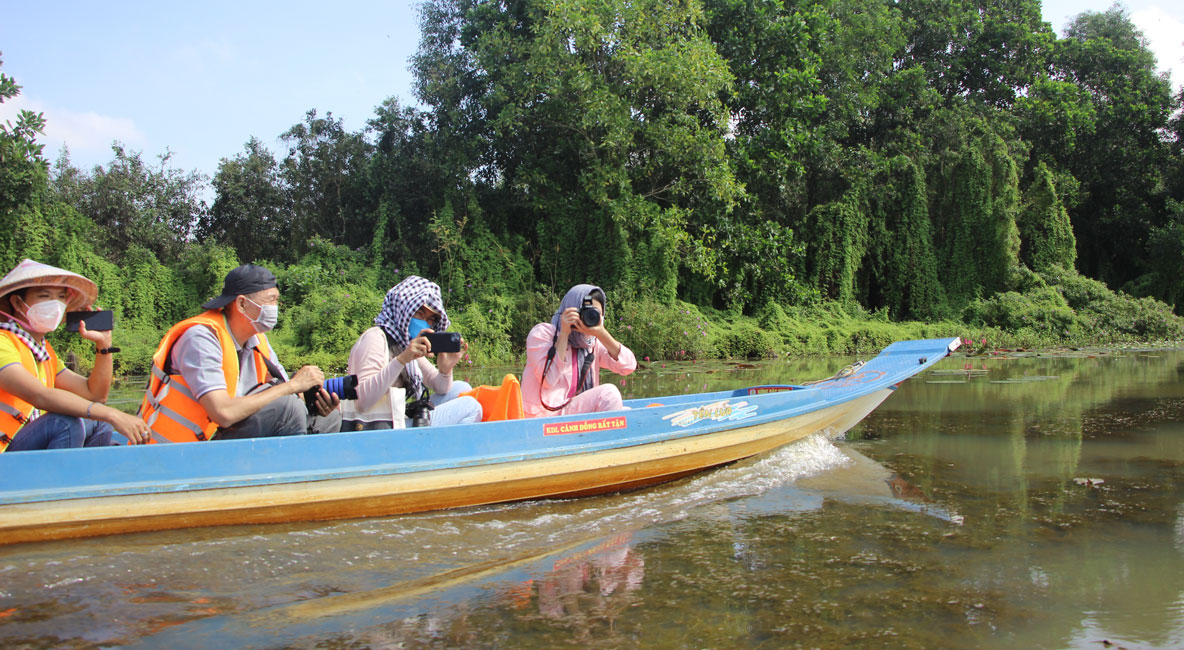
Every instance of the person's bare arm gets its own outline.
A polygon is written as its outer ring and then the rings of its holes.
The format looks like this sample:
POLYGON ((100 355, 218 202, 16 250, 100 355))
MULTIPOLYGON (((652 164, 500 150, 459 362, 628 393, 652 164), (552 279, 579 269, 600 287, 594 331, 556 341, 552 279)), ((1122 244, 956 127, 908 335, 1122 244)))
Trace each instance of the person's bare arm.
POLYGON ((287 395, 302 393, 308 389, 322 384, 324 380, 323 372, 316 366, 302 366, 289 380, 253 394, 233 398, 225 389, 212 390, 200 396, 198 401, 212 421, 220 427, 229 427, 252 415, 274 400, 287 395))
POLYGON ((79 322, 79 336, 96 344, 96 351, 93 368, 86 378, 64 368, 55 378, 55 383, 62 388, 93 402, 106 402, 109 395, 113 371, 113 359, 111 354, 97 354, 98 350, 112 347, 112 333, 108 331, 87 330, 84 322, 79 322))
POLYGON ((91 419, 108 423, 118 432, 128 438, 131 444, 145 443, 148 439, 148 426, 141 418, 115 409, 97 401, 89 400, 65 388, 50 388, 20 365, 12 364, 0 370, 0 388, 44 412, 91 419))

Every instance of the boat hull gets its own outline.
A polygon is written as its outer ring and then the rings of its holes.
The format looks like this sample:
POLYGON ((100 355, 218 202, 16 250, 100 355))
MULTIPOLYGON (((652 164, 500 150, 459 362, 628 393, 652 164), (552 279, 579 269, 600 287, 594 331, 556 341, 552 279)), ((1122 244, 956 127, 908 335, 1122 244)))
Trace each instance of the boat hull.
POLYGON ((890 394, 888 390, 864 398, 793 418, 706 435, 583 454, 409 474, 334 479, 305 483, 251 486, 151 495, 128 495, 25 504, 4 508, 2 529, 5 542, 11 543, 203 526, 274 523, 374 517, 532 499, 588 496, 649 486, 767 452, 818 432, 836 436, 846 431, 835 426, 852 419, 853 413, 869 412, 890 394))
MULTIPOLYGON (((0 455, 0 476, 6 462, 19 482, 23 470, 27 489, 0 491, 0 544, 190 527, 361 518, 533 499, 584 496, 648 486, 763 453, 813 434, 840 435, 862 419, 917 369, 908 365, 895 371, 870 364, 860 376, 841 378, 807 387, 769 387, 658 399, 660 405, 612 413, 383 433, 348 433, 286 439, 268 439, 0 455), (43 476, 52 469, 61 476, 43 476)), ((925 368, 957 344, 938 340, 929 346, 941 354, 910 361, 925 368)))

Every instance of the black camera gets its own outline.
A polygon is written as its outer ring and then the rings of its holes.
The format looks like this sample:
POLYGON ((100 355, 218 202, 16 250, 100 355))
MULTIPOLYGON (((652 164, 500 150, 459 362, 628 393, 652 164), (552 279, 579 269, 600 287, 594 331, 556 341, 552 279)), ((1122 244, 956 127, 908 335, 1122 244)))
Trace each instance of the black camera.
POLYGON ((430 419, 429 412, 435 407, 429 402, 430 396, 429 392, 426 387, 422 390, 422 395, 417 399, 412 401, 408 401, 405 408, 405 414, 407 418, 411 420, 411 427, 423 427, 430 426, 430 419))
POLYGON ((589 296, 583 299, 579 314, 580 320, 585 326, 590 328, 598 326, 601 322, 601 314, 593 305, 593 300, 589 296))
POLYGON ((305 391, 304 397, 310 413, 316 412, 315 402, 320 388, 324 388, 328 393, 337 395, 341 400, 356 400, 358 396, 357 391, 358 380, 356 375, 343 376, 325 379, 320 387, 313 387, 305 391))

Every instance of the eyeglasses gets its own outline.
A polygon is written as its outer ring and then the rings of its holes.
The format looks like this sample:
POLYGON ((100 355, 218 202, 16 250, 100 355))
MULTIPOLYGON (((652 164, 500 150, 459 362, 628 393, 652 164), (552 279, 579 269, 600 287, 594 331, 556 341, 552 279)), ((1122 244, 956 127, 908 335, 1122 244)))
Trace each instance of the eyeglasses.
POLYGON ((285 304, 278 297, 274 299, 264 299, 257 301, 250 298, 245 295, 242 297, 258 307, 275 305, 279 308, 283 308, 285 304))
POLYGON ((434 326, 438 326, 441 320, 441 315, 425 305, 416 311, 412 316, 429 323, 434 326))

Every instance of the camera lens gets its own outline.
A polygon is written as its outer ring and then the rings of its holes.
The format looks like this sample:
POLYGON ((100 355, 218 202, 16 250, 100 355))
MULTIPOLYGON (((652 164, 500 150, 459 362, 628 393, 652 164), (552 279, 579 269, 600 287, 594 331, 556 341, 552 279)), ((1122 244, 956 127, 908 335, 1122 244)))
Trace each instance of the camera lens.
POLYGON ((601 315, 594 307, 586 306, 581 308, 579 316, 584 325, 588 327, 594 327, 600 324, 601 320, 601 315))
POLYGON ((335 377, 324 380, 323 385, 326 392, 340 396, 343 394, 343 377, 335 377))
MULTIPOLYGON (((327 393, 332 394, 336 394, 341 400, 350 400, 357 399, 357 379, 356 375, 349 375, 347 376, 328 378, 324 380, 322 386, 327 393)), ((315 399, 316 388, 311 389, 315 399)))
POLYGON ((358 398, 357 391, 358 380, 356 375, 349 375, 342 378, 342 391, 340 394, 341 399, 348 400, 355 400, 358 398))

